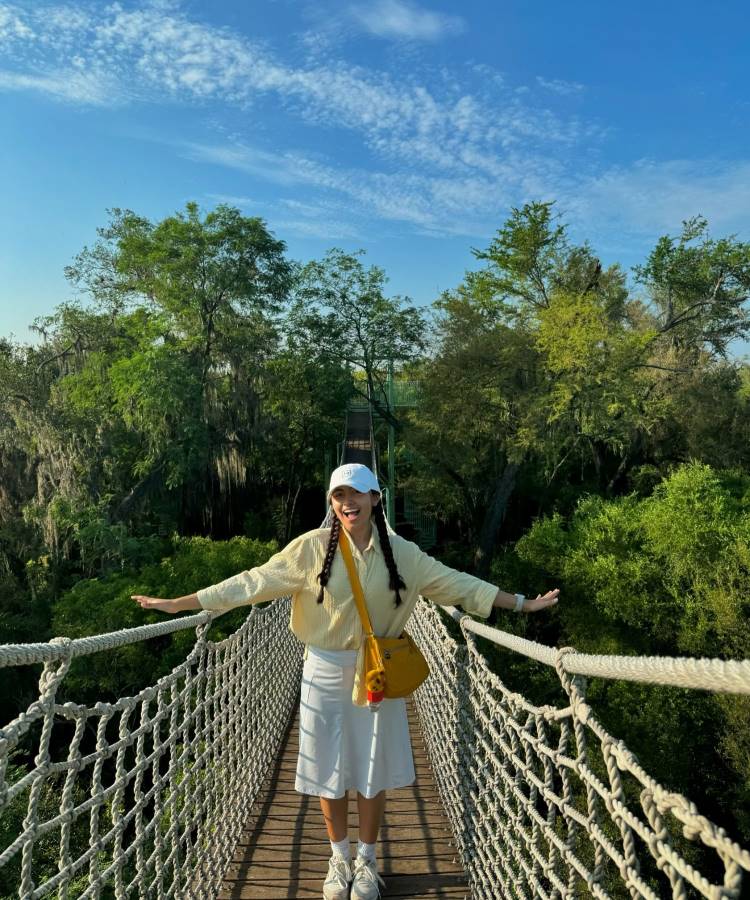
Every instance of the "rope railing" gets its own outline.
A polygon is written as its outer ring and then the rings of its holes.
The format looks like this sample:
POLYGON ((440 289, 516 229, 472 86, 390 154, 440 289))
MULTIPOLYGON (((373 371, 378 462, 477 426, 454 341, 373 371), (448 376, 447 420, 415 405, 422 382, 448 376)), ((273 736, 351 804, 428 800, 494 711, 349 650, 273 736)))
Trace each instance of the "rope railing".
POLYGON ((216 616, 207 610, 192 616, 167 619, 161 622, 116 631, 104 634, 73 639, 65 637, 56 637, 45 643, 0 644, 0 668, 69 659, 136 643, 210 622, 216 616))
MULTIPOLYGON (((288 629, 289 597, 263 607, 252 607, 242 627, 222 641, 207 640, 214 613, 205 612, 99 636, 37 644, 0 646, 0 667, 42 663, 38 700, 0 731, 0 836, 5 812, 23 804, 23 826, 0 850, 0 864, 18 871, 16 895, 25 900, 53 895, 68 898, 215 898, 243 828, 275 759, 298 696, 302 646, 288 629), (184 662, 137 694, 109 703, 58 702, 60 688, 74 658, 121 647, 188 628, 196 629, 196 641, 184 662), (9 762, 20 745, 27 749, 35 739, 33 765, 13 779, 9 762), (57 872, 40 875, 37 849, 57 847, 57 872), (72 731, 65 758, 52 758, 61 727, 72 731), (53 790, 54 806, 42 801, 53 790)), ((599 656, 546 647, 477 622, 453 607, 447 609, 460 626, 464 642, 451 636, 446 617, 434 605, 420 601, 409 627, 428 659, 432 676, 414 695, 433 771, 474 898, 641 898, 739 898, 743 874, 750 869, 750 854, 699 812, 688 799, 661 786, 646 773, 624 743, 607 733, 586 702, 584 675, 741 693, 750 693, 748 662, 599 656), (478 636, 555 668, 566 699, 560 706, 538 706, 503 683, 477 647, 478 636), (691 845, 715 857, 707 875, 698 871, 691 845)))
POLYGON ((62 898, 196 898, 214 900, 249 813, 274 762, 297 699, 302 665, 302 645, 287 627, 291 601, 287 597, 265 607, 252 607, 244 624, 228 638, 214 642, 206 636, 215 613, 206 612, 103 635, 78 639, 56 638, 46 644, 0 645, 0 667, 42 663, 38 700, 0 731, 0 836, 9 834, 3 818, 20 807, 25 810, 22 827, 0 850, 0 872, 5 865, 17 874, 17 896, 26 900, 53 895, 62 898), (56 698, 74 657, 108 650, 189 628, 196 629, 196 641, 184 662, 135 695, 87 705, 56 698), (37 748, 29 771, 13 780, 8 774, 25 768, 8 764, 21 745, 28 752, 32 737, 37 748), (57 846, 57 872, 41 874, 38 850, 57 846), (51 758, 64 742, 72 727, 66 758, 51 758), (54 793, 54 807, 43 799, 54 793))
MULTIPOLYGON (((739 661, 703 658, 685 658, 582 654, 569 647, 562 658, 562 666, 567 673, 657 684, 738 694, 750 694, 750 660, 739 661)), ((498 645, 553 667, 558 666, 559 650, 531 641, 472 620, 461 610, 454 607, 444 607, 465 629, 489 640, 498 645)))
POLYGON ((419 603, 409 628, 428 659, 431 678, 414 694, 431 765, 469 881, 473 900, 516 898, 552 900, 592 896, 599 898, 739 898, 744 872, 750 871, 750 853, 704 816, 688 799, 661 786, 643 770, 633 753, 600 724, 586 700, 584 675, 750 694, 750 662, 583 655, 568 646, 556 650, 484 625, 451 606, 446 609, 459 623, 465 644, 453 639, 439 610, 431 604, 419 603), (488 666, 477 646, 477 636, 555 668, 567 701, 562 706, 536 706, 523 695, 510 690, 488 666), (694 849, 698 844, 706 848, 712 873, 724 871, 720 882, 696 870, 694 849))

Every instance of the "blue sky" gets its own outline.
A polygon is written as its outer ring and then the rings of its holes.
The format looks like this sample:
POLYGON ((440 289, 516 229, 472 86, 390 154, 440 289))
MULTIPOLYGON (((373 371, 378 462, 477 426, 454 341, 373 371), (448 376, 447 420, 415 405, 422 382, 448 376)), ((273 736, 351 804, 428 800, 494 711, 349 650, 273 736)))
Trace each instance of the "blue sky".
POLYGON ((331 247, 367 250, 362 262, 386 269, 390 291, 426 305, 477 265, 470 247, 485 248, 514 205, 530 200, 555 200, 575 240, 587 239, 605 264, 618 261, 628 268, 643 259, 660 233, 677 233, 683 218, 702 213, 716 236, 733 233, 750 240, 750 71, 746 37, 750 20, 745 2, 726 0, 718 10, 692 0, 611 4, 472 0, 458 4, 428 0, 313 0, 159 0, 111 3, 0 2, 0 333, 35 341, 27 325, 72 295, 62 269, 107 220, 106 208, 122 207, 158 220, 195 199, 206 209, 223 200, 263 219, 296 260, 319 258, 331 247))

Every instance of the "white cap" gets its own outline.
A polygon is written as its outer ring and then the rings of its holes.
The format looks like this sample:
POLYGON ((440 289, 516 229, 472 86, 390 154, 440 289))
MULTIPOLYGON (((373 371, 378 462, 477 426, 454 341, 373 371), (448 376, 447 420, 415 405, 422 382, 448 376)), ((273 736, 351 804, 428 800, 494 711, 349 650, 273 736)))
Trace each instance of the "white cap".
POLYGON ((363 464, 355 463, 348 463, 337 468, 332 472, 327 495, 327 500, 335 488, 347 485, 363 493, 371 491, 381 492, 378 482, 372 470, 363 464))

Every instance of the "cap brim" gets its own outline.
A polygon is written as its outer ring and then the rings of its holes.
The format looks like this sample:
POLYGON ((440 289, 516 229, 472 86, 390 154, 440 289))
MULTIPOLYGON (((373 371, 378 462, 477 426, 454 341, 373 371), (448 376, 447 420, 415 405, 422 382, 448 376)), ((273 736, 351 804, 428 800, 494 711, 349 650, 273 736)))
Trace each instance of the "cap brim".
MULTIPOLYGON (((356 486, 343 482, 343 483, 335 485, 327 490, 326 499, 330 499, 331 493, 335 490, 340 487, 347 486, 352 487, 356 490, 360 491, 356 486)), ((380 496, 382 496, 382 491, 379 487, 377 488, 372 488, 364 492, 374 491, 380 496)))

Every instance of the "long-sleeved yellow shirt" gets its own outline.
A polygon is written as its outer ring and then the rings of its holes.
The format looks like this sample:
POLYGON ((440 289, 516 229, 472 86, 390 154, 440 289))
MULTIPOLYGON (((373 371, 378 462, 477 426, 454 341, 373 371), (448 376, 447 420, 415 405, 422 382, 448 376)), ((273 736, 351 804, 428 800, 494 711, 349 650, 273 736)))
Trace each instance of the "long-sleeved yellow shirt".
MULTIPOLYGON (((337 651, 363 648, 363 629, 340 550, 334 556, 322 604, 316 603, 320 587, 316 579, 322 568, 331 529, 320 528, 301 534, 263 564, 196 592, 201 608, 224 611, 239 606, 291 595, 292 603, 289 627, 304 644, 337 651)), ((448 567, 421 550, 417 545, 394 533, 389 534, 395 563, 407 588, 401 590, 402 604, 395 606, 395 593, 389 586, 389 575, 376 529, 373 525, 369 545, 361 552, 347 535, 361 583, 374 633, 380 637, 397 637, 402 633, 420 595, 440 605, 460 604, 464 610, 488 618, 498 587, 473 576, 448 567)), ((352 699, 361 705, 363 696, 359 686, 360 657, 352 699)))

